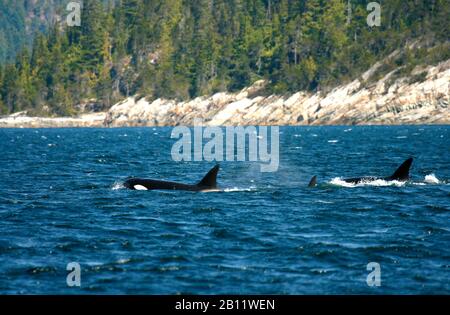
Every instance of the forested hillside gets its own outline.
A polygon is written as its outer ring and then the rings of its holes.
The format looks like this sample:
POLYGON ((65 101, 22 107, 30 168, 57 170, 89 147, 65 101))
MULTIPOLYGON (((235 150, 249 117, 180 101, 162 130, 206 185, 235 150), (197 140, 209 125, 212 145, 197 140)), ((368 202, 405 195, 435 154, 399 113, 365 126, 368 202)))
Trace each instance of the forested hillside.
POLYGON ((64 0, 0 0, 0 64, 9 61, 13 61, 17 52, 23 48, 31 46, 35 34, 41 32, 45 32, 49 26, 56 22, 60 17, 63 7, 64 0))
MULTIPOLYGON (((126 96, 138 94, 153 98, 163 97, 168 98, 187 99, 220 91, 236 91, 260 79, 269 79, 268 92, 279 94, 301 90, 325 90, 359 76, 373 64, 396 49, 403 50, 392 64, 383 65, 380 71, 389 71, 398 66, 406 75, 418 64, 433 64, 450 58, 449 33, 449 4, 447 0, 381 1, 381 26, 368 27, 366 19, 369 13, 366 7, 370 1, 352 0, 195 0, 142 0, 100 1, 84 0, 80 26, 69 27, 63 22, 54 24, 48 32, 35 35, 31 50, 23 49, 14 61, 0 66, 0 113, 9 113, 26 110, 36 114, 72 115, 80 109, 78 105, 90 101, 103 110, 126 96), (421 43, 410 50, 406 47, 416 39, 421 43)), ((15 8, 8 2, 0 1, 2 13, 15 8)))

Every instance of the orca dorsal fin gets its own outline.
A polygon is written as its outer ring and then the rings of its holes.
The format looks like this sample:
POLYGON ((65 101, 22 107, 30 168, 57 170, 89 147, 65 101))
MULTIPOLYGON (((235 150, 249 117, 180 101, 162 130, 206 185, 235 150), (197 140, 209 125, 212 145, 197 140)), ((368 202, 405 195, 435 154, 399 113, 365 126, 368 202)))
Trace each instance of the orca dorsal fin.
POLYGON ((315 187, 317 184, 317 176, 313 176, 310 181, 308 185, 308 187, 315 187))
POLYGON ((204 187, 215 188, 216 186, 216 182, 217 174, 219 170, 220 165, 216 165, 211 169, 197 185, 197 186, 204 187))
POLYGON ((405 160, 389 178, 391 180, 396 180, 405 181, 409 179, 409 171, 413 161, 413 158, 408 158, 410 159, 405 160))

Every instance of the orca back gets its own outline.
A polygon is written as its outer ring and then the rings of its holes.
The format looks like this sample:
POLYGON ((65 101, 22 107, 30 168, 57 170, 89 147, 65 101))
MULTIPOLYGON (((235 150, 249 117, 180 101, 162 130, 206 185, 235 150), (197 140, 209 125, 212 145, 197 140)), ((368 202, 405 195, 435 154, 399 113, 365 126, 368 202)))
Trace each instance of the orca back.
POLYGON ((178 183, 174 182, 158 180, 137 178, 130 178, 125 181, 123 185, 128 189, 137 190, 181 190, 194 191, 211 190, 217 188, 217 174, 219 170, 219 165, 216 165, 207 173, 201 181, 194 185, 178 183))

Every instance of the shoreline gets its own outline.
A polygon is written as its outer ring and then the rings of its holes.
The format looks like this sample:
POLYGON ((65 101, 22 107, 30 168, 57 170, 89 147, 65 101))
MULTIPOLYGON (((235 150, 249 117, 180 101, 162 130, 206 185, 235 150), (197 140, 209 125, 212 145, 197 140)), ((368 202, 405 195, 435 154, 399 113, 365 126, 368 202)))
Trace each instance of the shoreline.
POLYGON ((194 126, 196 120, 201 120, 204 126, 325 126, 338 125, 348 126, 363 125, 450 125, 450 59, 435 66, 419 67, 413 71, 421 74, 422 81, 415 81, 408 77, 401 77, 392 81, 393 71, 377 81, 371 83, 367 81, 382 64, 377 63, 359 78, 339 86, 328 92, 299 92, 287 95, 265 94, 266 81, 257 81, 251 86, 237 92, 222 92, 185 101, 165 99, 148 100, 144 97, 129 97, 114 105, 107 112, 85 113, 75 117, 28 117, 24 111, 0 118, 0 128, 50 128, 101 127, 135 127, 194 126))
MULTIPOLYGON (((50 118, 42 117, 27 117, 26 122, 21 122, 17 121, 11 124, 9 118, 0 118, 0 129, 69 129, 73 128, 82 129, 108 129, 131 128, 154 128, 175 127, 181 125, 159 125, 143 124, 143 122, 132 122, 118 126, 108 126, 103 123, 93 123, 90 121, 85 121, 81 118, 61 117, 50 118), (8 120, 7 124, 4 120, 8 120)), ((203 124, 202 127, 213 126, 221 127, 234 126, 240 126, 244 127, 251 126, 268 126, 291 127, 354 127, 381 126, 390 127, 413 126, 450 126, 450 122, 436 122, 434 123, 424 122, 390 123, 380 122, 375 123, 347 124, 286 124, 282 125, 278 124, 260 124, 256 125, 248 124, 239 124, 213 125, 203 124)), ((191 128, 196 127, 192 124, 182 125, 191 128)), ((105 116, 106 116, 106 113, 101 113, 105 116)))

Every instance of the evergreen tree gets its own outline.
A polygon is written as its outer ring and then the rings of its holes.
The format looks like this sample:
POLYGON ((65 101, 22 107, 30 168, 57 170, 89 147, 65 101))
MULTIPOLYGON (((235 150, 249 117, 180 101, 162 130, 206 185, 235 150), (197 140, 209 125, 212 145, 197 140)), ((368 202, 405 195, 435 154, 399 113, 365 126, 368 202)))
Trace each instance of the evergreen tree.
MULTIPOLYGON (((80 27, 68 27, 63 23, 54 23, 47 27, 47 34, 37 34, 31 46, 31 54, 25 49, 12 60, 0 67, 0 113, 9 113, 21 110, 30 110, 43 114, 71 115, 77 112, 78 105, 94 98, 104 110, 123 98, 137 94, 153 97, 187 99, 220 91, 236 91, 259 79, 268 79, 271 91, 280 94, 293 91, 326 89, 356 78, 374 63, 397 49, 406 51, 394 63, 407 72, 419 63, 432 64, 449 58, 449 8, 445 0, 418 0, 413 2, 396 0, 382 2, 382 22, 380 27, 369 27, 366 22, 367 14, 367 0, 202 0, 196 1, 174 0, 84 0, 80 27), (436 47, 431 50, 420 49, 415 54, 405 48, 405 44, 418 39, 436 47)), ((0 2, 0 16, 11 22, 14 29, 25 28, 25 7, 20 2, 9 5, 0 2)), ((11 38, 17 33, 1 31, 0 36, 0 61, 11 56, 5 49, 17 50, 11 38)), ((41 7, 42 0, 26 4, 41 7)), ((18 38, 17 45, 24 45, 24 39, 18 38)), ((5 25, 0 22, 0 29, 4 31, 5 25)))

